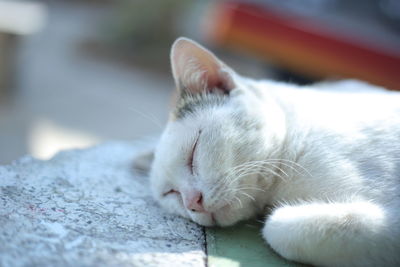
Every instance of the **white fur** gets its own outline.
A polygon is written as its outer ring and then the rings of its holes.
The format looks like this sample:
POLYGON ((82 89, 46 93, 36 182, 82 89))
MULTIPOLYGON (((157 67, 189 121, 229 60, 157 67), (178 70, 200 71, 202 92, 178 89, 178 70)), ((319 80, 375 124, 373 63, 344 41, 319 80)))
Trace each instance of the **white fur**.
MULTIPOLYGON (((267 216, 263 235, 269 245, 282 256, 288 259, 323 266, 400 266, 400 95, 362 82, 352 80, 317 84, 299 89, 298 86, 270 81, 256 81, 242 77, 231 72, 235 86, 224 105, 204 107, 184 117, 169 122, 159 142, 150 176, 154 196, 164 208, 206 226, 216 224, 225 226, 263 213, 267 205, 275 207, 271 215, 267 216), (189 188, 203 192, 203 204, 208 213, 194 212, 186 209, 179 194, 162 195, 172 188, 184 194, 189 188), (199 137, 194 160, 195 171, 192 175, 186 163, 197 136, 199 137)), ((211 53, 198 46, 204 52, 211 53)))

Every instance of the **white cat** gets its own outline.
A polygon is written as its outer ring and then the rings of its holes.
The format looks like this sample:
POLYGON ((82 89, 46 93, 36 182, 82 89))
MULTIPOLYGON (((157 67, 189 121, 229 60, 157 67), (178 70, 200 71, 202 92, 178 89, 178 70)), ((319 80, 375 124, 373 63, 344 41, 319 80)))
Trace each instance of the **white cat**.
POLYGON ((152 191, 156 200, 167 210, 206 226, 218 225, 225 226, 262 214, 266 214, 266 207, 273 207, 272 212, 267 216, 262 233, 266 241, 274 250, 287 259, 322 266, 400 266, 400 95, 359 81, 351 80, 303 86, 271 81, 258 81, 240 76, 218 59, 210 52, 191 40, 180 38, 172 46, 171 57, 173 74, 178 90, 179 99, 156 149, 150 175, 152 191))

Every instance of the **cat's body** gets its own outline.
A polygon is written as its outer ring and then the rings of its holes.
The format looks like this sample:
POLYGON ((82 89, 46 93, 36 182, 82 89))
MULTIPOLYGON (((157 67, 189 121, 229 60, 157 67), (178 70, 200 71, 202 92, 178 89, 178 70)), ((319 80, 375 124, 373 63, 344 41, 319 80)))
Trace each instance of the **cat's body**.
POLYGON ((205 49, 186 39, 180 39, 174 45, 171 57, 174 76, 180 91, 180 98, 156 150, 155 157, 151 172, 151 184, 155 197, 163 207, 203 225, 231 225, 238 221, 266 213, 266 206, 272 206, 273 210, 266 218, 263 235, 269 245, 281 255, 291 260, 326 266, 399 266, 400 260, 400 95, 357 81, 347 81, 317 84, 300 89, 294 85, 269 81, 258 81, 240 77, 205 49))

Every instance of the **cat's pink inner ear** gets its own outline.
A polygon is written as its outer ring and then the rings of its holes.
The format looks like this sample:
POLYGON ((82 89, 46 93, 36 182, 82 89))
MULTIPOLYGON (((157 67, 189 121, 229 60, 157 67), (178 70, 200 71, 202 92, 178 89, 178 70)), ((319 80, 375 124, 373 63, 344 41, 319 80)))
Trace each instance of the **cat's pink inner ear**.
POLYGON ((174 43, 171 50, 171 62, 173 74, 177 87, 181 90, 186 90, 193 94, 205 91, 213 91, 215 90, 227 93, 234 88, 234 84, 232 76, 232 71, 214 55, 209 51, 193 41, 185 38, 179 38, 174 43))

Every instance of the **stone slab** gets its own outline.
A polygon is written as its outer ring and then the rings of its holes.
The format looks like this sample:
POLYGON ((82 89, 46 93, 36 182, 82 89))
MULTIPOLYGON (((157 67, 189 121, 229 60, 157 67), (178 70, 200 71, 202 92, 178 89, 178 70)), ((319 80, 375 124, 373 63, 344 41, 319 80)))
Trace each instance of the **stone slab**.
POLYGON ((136 143, 114 142, 83 150, 64 151, 47 161, 41 161, 27 156, 9 165, 0 167, 0 266, 205 266, 205 253, 203 228, 182 218, 167 214, 153 201, 150 194, 147 179, 133 171, 132 162, 140 146, 136 143))

